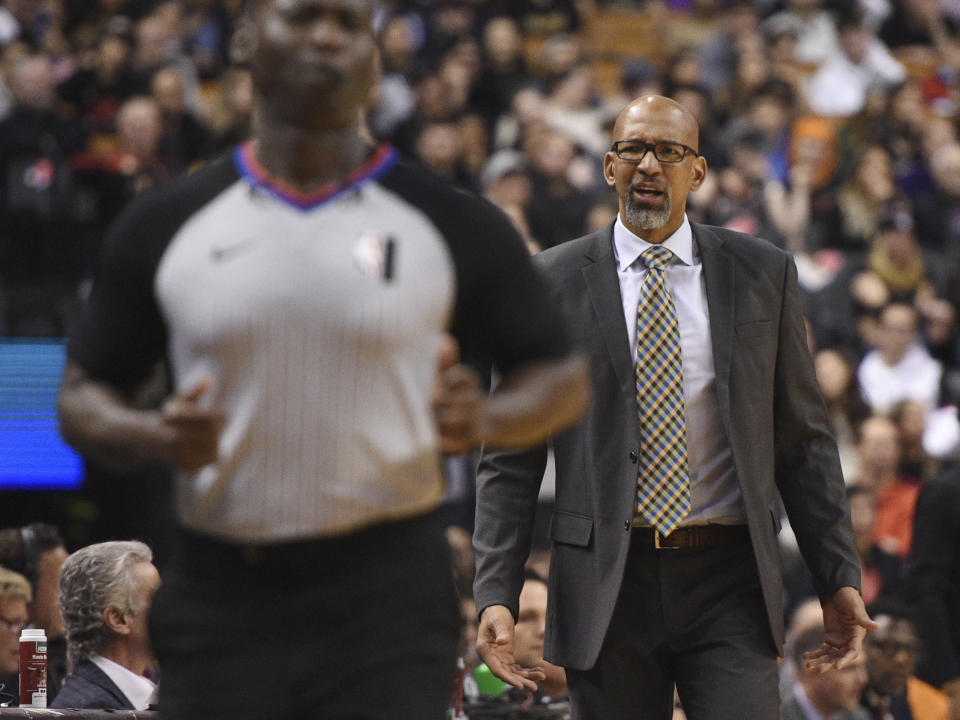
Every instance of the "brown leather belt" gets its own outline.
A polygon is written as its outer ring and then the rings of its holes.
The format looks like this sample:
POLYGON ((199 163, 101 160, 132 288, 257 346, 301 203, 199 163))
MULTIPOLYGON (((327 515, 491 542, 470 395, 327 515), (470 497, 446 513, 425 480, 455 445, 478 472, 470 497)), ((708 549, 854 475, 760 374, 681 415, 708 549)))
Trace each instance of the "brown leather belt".
POLYGON ((674 530, 667 536, 662 535, 649 526, 633 526, 631 537, 631 545, 641 548, 670 549, 691 548, 701 548, 748 541, 750 536, 748 527, 744 525, 725 525, 712 524, 705 525, 681 527, 674 530))

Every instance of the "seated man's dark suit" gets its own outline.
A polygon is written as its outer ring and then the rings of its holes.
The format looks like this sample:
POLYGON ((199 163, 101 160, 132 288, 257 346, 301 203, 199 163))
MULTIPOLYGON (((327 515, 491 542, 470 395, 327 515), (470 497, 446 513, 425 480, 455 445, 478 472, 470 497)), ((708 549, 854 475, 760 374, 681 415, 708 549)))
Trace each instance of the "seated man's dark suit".
POLYGON ((54 708, 93 709, 135 709, 127 697, 101 669, 91 661, 87 660, 80 663, 68 677, 60 691, 49 707, 54 708))

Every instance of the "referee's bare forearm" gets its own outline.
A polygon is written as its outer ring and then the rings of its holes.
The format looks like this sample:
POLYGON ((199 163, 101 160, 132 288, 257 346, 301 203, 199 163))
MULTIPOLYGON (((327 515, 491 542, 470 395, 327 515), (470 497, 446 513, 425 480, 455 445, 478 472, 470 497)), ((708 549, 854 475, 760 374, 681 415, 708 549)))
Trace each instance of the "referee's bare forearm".
POLYGON ((581 354, 575 354, 558 360, 537 361, 521 367, 507 375, 494 390, 485 409, 483 425, 483 437, 485 444, 494 447, 513 449, 526 448, 541 442, 576 421, 586 409, 590 400, 590 383, 587 359, 581 354))
POLYGON ((163 460, 157 429, 160 422, 159 412, 136 409, 131 400, 112 384, 90 377, 80 365, 68 359, 58 399, 58 416, 61 433, 66 441, 80 452, 115 470, 128 470, 163 460))

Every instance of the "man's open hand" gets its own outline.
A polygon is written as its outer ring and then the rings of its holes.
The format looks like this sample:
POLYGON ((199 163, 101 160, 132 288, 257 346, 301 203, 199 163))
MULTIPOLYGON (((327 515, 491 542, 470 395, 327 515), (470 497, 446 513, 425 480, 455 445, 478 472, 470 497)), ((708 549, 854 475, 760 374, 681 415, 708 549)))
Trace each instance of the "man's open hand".
POLYGON ((493 605, 485 608, 481 616, 476 647, 480 656, 494 674, 502 680, 515 687, 537 690, 537 681, 545 680, 546 674, 539 668, 522 668, 514 659, 514 642, 515 622, 509 609, 501 605, 493 605))
POLYGON ((824 621, 825 639, 821 648, 804 655, 807 668, 820 672, 843 668, 856 658, 861 650, 864 637, 868 629, 875 629, 879 626, 868 616, 861 595, 853 587, 842 587, 822 603, 824 621))
POLYGON ((164 402, 160 411, 160 425, 158 429, 167 462, 188 470, 196 470, 217 460, 220 432, 225 421, 225 413, 220 409, 204 407, 201 401, 212 385, 210 378, 204 378, 187 391, 171 396, 164 402))

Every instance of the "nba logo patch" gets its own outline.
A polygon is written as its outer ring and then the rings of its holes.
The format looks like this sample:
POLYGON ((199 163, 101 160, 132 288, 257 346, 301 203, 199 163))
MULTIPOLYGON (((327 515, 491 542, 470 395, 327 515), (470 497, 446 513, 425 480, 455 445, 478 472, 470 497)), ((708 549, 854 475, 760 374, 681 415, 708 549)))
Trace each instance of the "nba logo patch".
POLYGON ((385 235, 374 231, 370 231, 362 234, 354 243, 353 252, 354 263, 361 272, 368 277, 377 277, 387 280, 392 279, 395 242, 392 236, 385 235))

